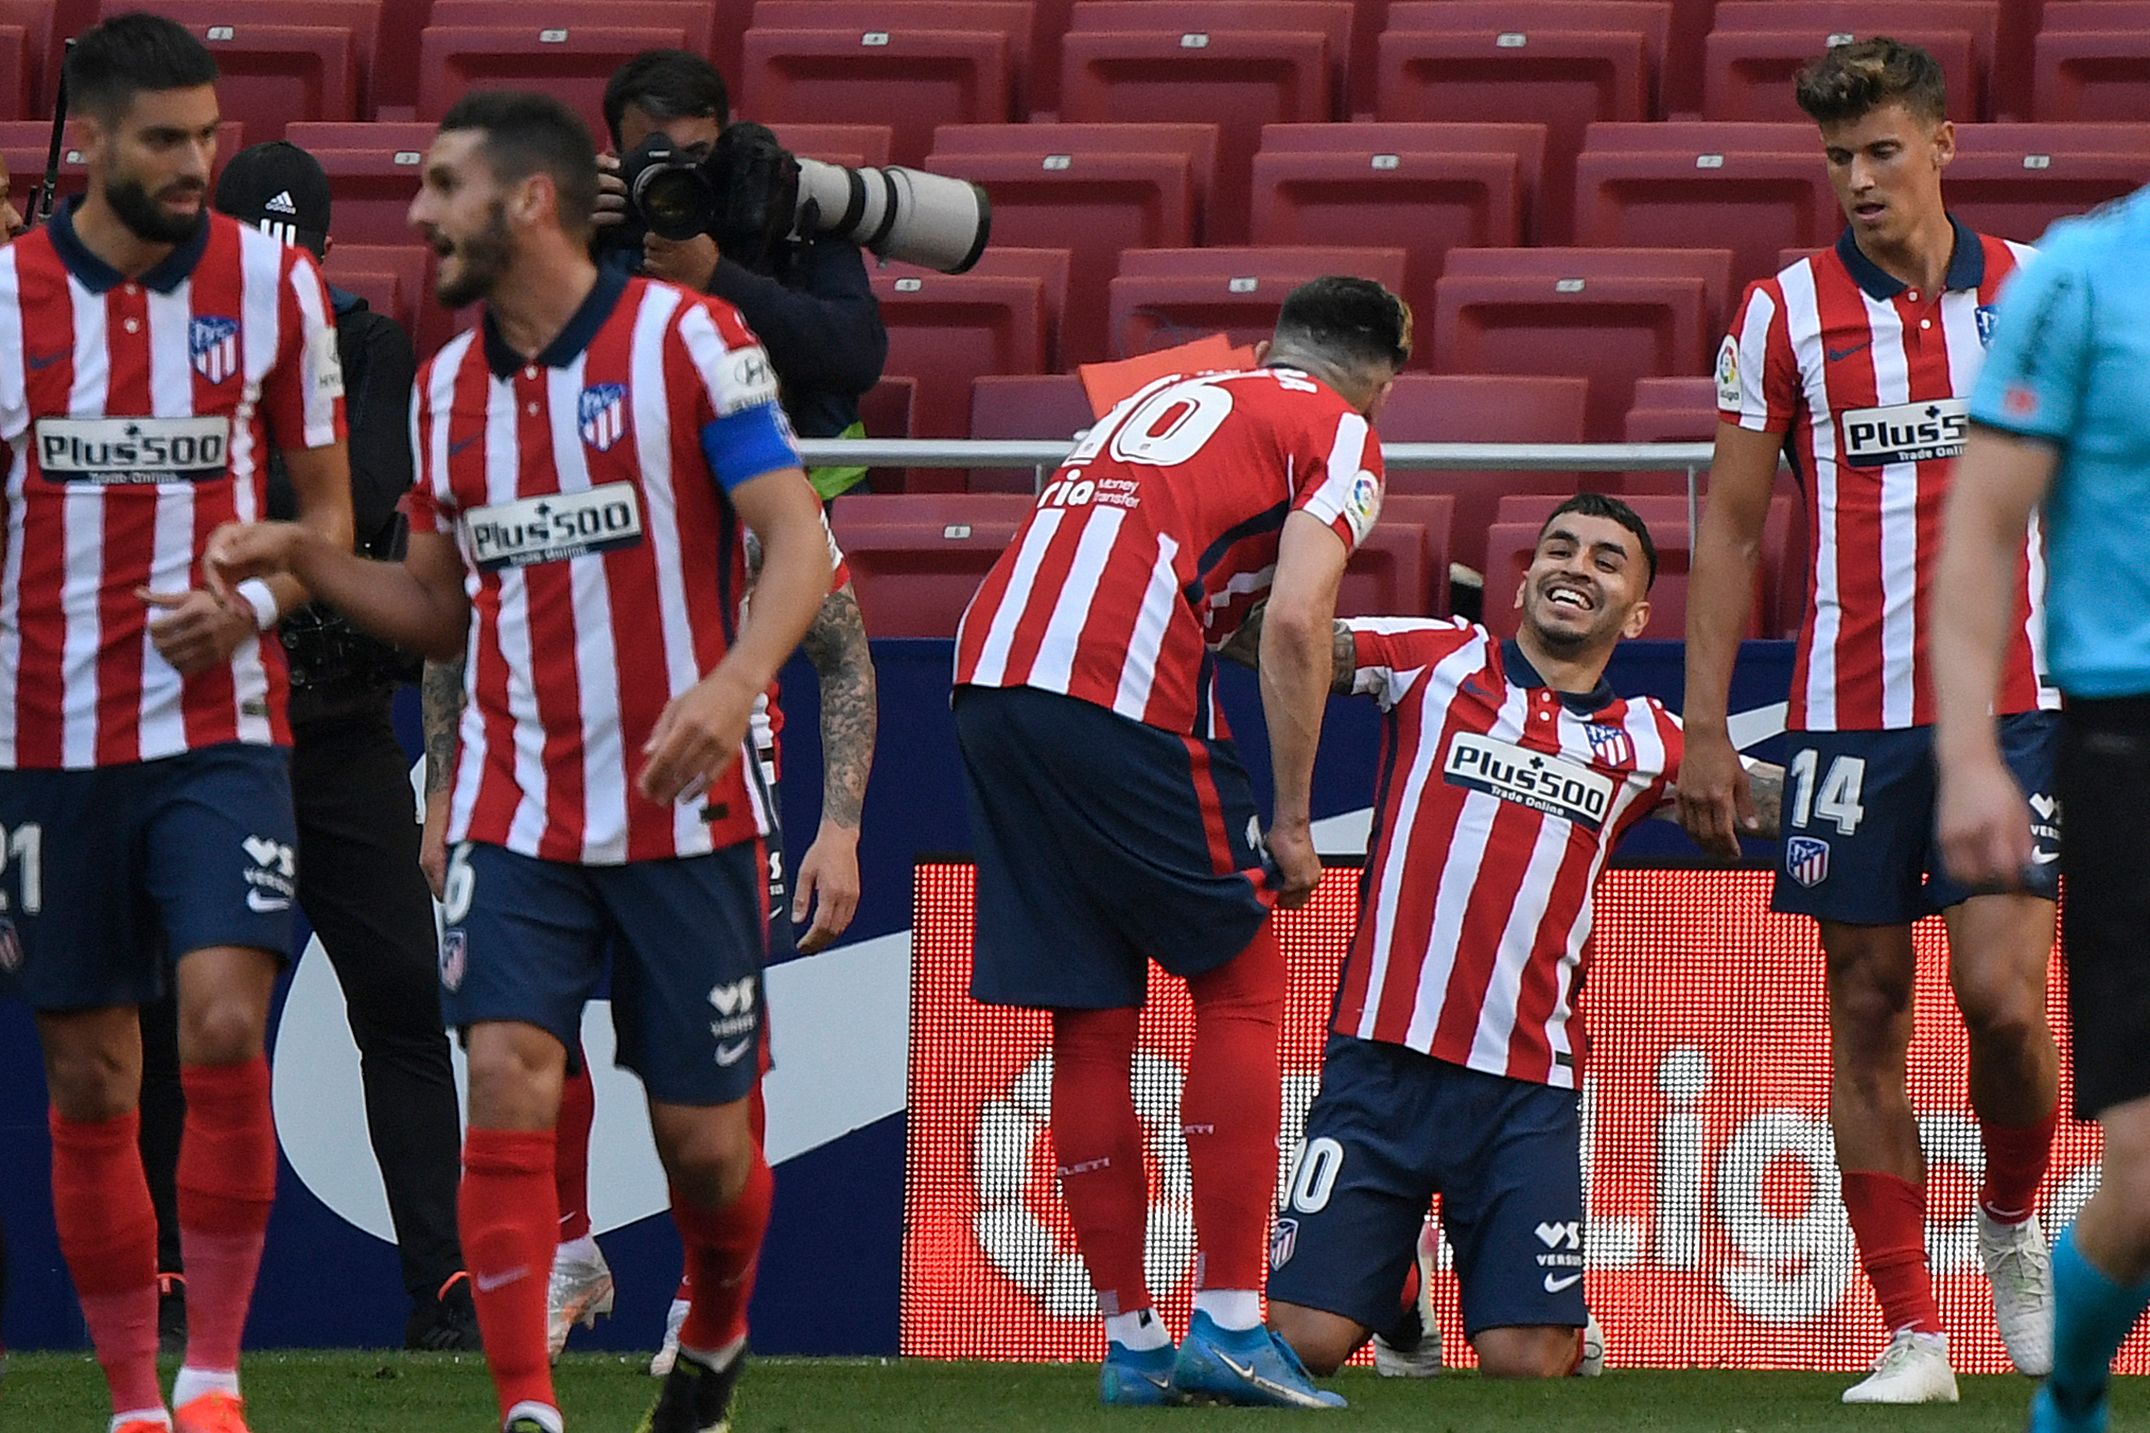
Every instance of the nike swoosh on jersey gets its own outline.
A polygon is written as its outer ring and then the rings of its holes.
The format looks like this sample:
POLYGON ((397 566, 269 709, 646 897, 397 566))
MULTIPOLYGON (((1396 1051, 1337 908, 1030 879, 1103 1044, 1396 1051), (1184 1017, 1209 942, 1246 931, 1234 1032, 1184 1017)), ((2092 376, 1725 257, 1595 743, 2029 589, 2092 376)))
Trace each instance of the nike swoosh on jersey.
POLYGON ((1850 357, 1870 347, 1871 339, 1842 349, 1831 348, 1826 350, 1827 358, 1829 362, 1838 362, 1850 357))

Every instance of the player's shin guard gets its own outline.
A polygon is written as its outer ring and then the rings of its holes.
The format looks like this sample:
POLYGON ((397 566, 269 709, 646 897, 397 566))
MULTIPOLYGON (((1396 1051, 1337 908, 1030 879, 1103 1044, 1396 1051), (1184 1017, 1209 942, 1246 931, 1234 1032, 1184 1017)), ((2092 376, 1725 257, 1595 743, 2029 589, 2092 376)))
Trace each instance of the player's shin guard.
POLYGON ((2026 1126, 2004 1126, 1981 1120, 1980 1131, 1985 1153, 1985 1174, 1979 1198, 1984 1213, 2002 1224, 2018 1224, 2035 1212, 2036 1192, 2047 1171, 2058 1115, 2058 1103, 2041 1122, 2026 1126))
POLYGON ((739 1344, 747 1334, 747 1311, 773 1199, 774 1175, 757 1143, 746 1183, 731 1202, 715 1210, 697 1209, 685 1202, 676 1186, 672 1192, 672 1213, 685 1247, 686 1271, 685 1285, 691 1303, 680 1333, 681 1349, 719 1354, 739 1344))
POLYGON ((1247 949, 1227 964, 1189 980, 1194 1009, 1195 1035, 1181 1101, 1182 1128, 1187 1143, 1199 1261, 1197 1290, 1256 1291, 1264 1286, 1268 1236, 1276 1179, 1281 1093, 1279 1037, 1285 986, 1285 964, 1271 925, 1265 924, 1247 949))
POLYGON ((553 1169, 555 1132, 473 1128, 466 1135, 458 1221, 484 1348, 503 1416, 520 1403, 529 1402, 557 1408, 547 1348, 547 1287, 556 1244, 557 1219, 553 1169))
POLYGON ((1905 1329, 1937 1334, 1941 1329, 1925 1245, 1925 1196, 1923 1187, 1890 1173, 1846 1170, 1842 1172, 1843 1197, 1862 1264, 1874 1288, 1886 1330, 1892 1333, 1905 1329))
POLYGON ((1139 1009, 1055 1010, 1054 1014, 1051 1125, 1060 1183, 1079 1247, 1103 1312, 1108 1318, 1134 1314, 1152 1306, 1143 1263, 1149 1197, 1141 1128, 1129 1083, 1139 1021, 1139 1009))
POLYGON ((105 1121, 72 1121, 55 1112, 49 1117, 53 1150, 51 1177, 57 1235, 98 1359, 104 1371, 116 1413, 144 1412, 164 1406, 157 1368, 156 1217, 138 1147, 139 1115, 133 1112, 105 1121))
POLYGON ((585 1054, 578 1049, 577 1072, 566 1075, 563 1081, 554 1162, 554 1179, 559 1221, 558 1242, 565 1243, 589 1237, 591 1230, 588 1208, 588 1157, 594 1114, 594 1089, 585 1054))
POLYGON ((181 1247, 187 1273, 188 1337, 185 1368, 196 1373, 227 1374, 237 1369, 242 1335, 257 1276, 274 1195, 277 1169, 269 1068, 264 1056, 235 1065, 183 1066, 180 1077, 187 1106, 176 1178, 181 1247))

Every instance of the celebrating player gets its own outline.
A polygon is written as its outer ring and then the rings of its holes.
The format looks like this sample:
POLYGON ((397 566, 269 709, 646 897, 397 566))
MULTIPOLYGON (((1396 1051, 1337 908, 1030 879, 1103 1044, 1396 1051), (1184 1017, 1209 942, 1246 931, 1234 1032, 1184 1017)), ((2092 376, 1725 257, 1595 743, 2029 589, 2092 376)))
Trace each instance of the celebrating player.
POLYGON ((597 177, 593 145, 574 114, 552 97, 501 91, 473 94, 452 107, 427 158, 411 217, 439 254, 442 302, 487 301, 483 327, 454 340, 418 374, 411 546, 401 567, 374 563, 283 525, 225 528, 211 558, 223 579, 289 568, 364 627, 439 659, 467 644, 465 713, 450 818, 443 971, 445 1011, 469 1041, 470 1093, 460 1220, 486 1349, 508 1433, 561 1433, 546 1347, 546 1283, 555 1245, 554 1130, 565 1063, 609 945, 621 1061, 642 1076, 694 1287, 679 1358, 650 1416, 653 1433, 721 1430, 744 1356, 745 1307, 770 1203, 771 1177, 747 1126, 762 1002, 765 794, 745 743, 753 706, 820 606, 831 574, 817 503, 799 467, 765 356, 728 305, 652 281, 599 274, 586 255, 597 177), (745 522, 766 553, 750 621, 736 624, 745 522))
MULTIPOLYGON (((1657 552, 1641 519, 1617 499, 1582 494, 1549 516, 1515 600, 1524 614, 1518 636, 1504 644, 1476 625, 1430 619, 1357 619, 1335 623, 1333 691, 1374 697, 1386 715, 1378 805, 1361 914, 1342 972, 1321 1079, 1272 1244, 1270 1319, 1312 1370, 1333 1372, 1369 1337, 1395 1328, 1417 1233, 1436 1191, 1456 1254, 1466 1332, 1489 1376, 1550 1377, 1573 1372, 1584 1355, 1583 1208, 1578 1061, 1583 1045, 1572 1004, 1591 927, 1595 880, 1619 839, 1644 817, 1665 814, 1682 755, 1679 723, 1653 699, 1619 699, 1602 679, 1614 647, 1646 625, 1657 552)), ((1781 773, 1758 765, 1754 784, 1770 816, 1781 773)))
POLYGON ((1970 1037, 1969 1088, 1986 1152, 1977 1228, 2000 1331, 2017 1368, 2042 1375, 2051 1363, 2050 1257, 2033 1208, 2056 1122, 2057 1051, 2045 1017, 2045 982, 2055 919, 2054 691, 2042 681, 2039 541, 2033 527, 2018 546, 2007 672, 1997 688, 2004 751, 2041 837, 2026 891, 1978 895, 1942 870, 1935 851, 1929 586, 1950 466, 1965 440, 1965 401, 1983 358, 1996 292, 2027 250, 1965 229, 1943 209, 1940 177, 1955 148, 1940 69, 1925 52, 1883 38, 1835 47, 1799 75, 1797 101, 1820 125, 1830 176, 1850 224, 1838 243, 1749 288, 1716 365, 1721 421, 1689 599, 1682 821, 1704 848, 1730 856, 1749 827, 1749 794, 1725 727, 1728 687, 1780 451, 1804 484, 1814 570, 1791 691, 1787 835, 1772 908, 1816 917, 1826 958, 1833 1070, 1829 1107, 1851 1227, 1891 1338, 1870 1376, 1844 1394, 1847 1403, 1953 1401, 1958 1397, 1926 1260, 1923 1160, 1905 1082, 1915 964, 1910 923, 1938 910, 1948 924, 1951 981, 1970 1037))
POLYGON ((282 453, 309 537, 347 546, 351 524, 335 336, 326 290, 310 257, 207 209, 219 116, 214 59, 182 27, 135 13, 92 28, 75 43, 67 74, 89 191, 0 254, 0 435, 10 452, 0 573, 0 815, 12 877, 0 918, 0 973, 12 973, 36 1010, 52 1104, 52 1180, 58 1236, 113 1400, 115 1433, 244 1433, 236 1364, 277 1178, 265 1036, 271 989, 290 942, 295 865, 282 649, 260 635, 305 594, 288 576, 214 594, 195 586, 203 541, 219 522, 258 516, 266 500, 265 452, 282 453), (169 1415, 158 1383, 156 1221, 137 1145, 140 1051, 136 1007, 165 990, 167 951, 175 961, 185 1114, 178 1171, 178 1216, 194 1316, 169 1415))
POLYGON ((1303 904, 1320 876, 1310 830, 1311 775, 1328 685, 1329 626, 1346 557, 1374 523, 1382 496, 1381 459, 1370 421, 1409 353, 1409 309, 1370 280, 1324 277, 1290 294, 1255 370, 1156 380, 1120 405, 1070 454, 968 608, 957 637, 955 712, 979 867, 975 999, 1049 1009, 1053 1018, 1052 1130, 1062 1188, 1107 1328, 1101 1395, 1107 1403, 1160 1403, 1189 1396, 1320 1408, 1343 1400, 1314 1389, 1288 1348, 1262 1329, 1259 1306, 1280 1112, 1279 1033, 1286 971, 1268 916, 1271 903, 1303 904), (1189 982, 1196 1032, 1181 1101, 1200 1263, 1193 1321, 1177 1359, 1145 1282, 1146 1167, 1129 1077, 1150 959, 1189 982), (1276 800, 1265 854, 1249 782, 1215 705, 1213 648, 1229 638, 1265 589, 1272 592, 1263 640, 1262 697, 1272 748, 1276 800))

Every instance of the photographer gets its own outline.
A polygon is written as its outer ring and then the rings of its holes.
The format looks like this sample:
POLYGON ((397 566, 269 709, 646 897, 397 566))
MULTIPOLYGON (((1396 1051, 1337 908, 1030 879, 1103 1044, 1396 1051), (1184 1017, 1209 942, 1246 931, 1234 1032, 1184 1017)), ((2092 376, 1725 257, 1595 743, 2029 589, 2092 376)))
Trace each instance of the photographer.
MULTIPOLYGON (((722 298, 735 305, 764 345, 781 384, 783 407, 800 437, 862 437, 857 401, 880 379, 888 342, 860 248, 839 238, 780 240, 763 255, 726 256, 708 233, 677 241, 646 231, 631 212, 619 156, 634 156, 653 136, 669 142, 676 156, 701 162, 717 151, 727 129, 726 147, 761 142, 773 149, 773 139, 760 126, 730 124, 726 86, 720 74, 702 57, 680 50, 651 50, 630 59, 610 78, 602 105, 615 154, 601 157, 601 190, 595 217, 600 261, 722 298)), ((863 466, 810 469, 809 476, 825 502, 862 482, 863 466)))
MULTIPOLYGON (((331 610, 311 604, 285 615, 278 628, 291 668, 292 788, 299 836, 298 903, 322 942, 347 1000, 349 1023, 361 1056, 368 1133, 382 1175, 411 1306, 404 1342, 411 1349, 476 1350, 480 1344, 456 1229, 460 1134, 457 1099, 440 1006, 435 926, 422 875, 408 761, 393 732, 390 710, 394 686, 415 674, 416 661, 355 629, 331 610)), ((408 403, 416 365, 411 340, 391 317, 371 311, 362 298, 329 288, 344 376, 354 528, 361 551, 385 558, 401 548, 404 526, 396 504, 413 483, 408 403)), ((322 257, 329 250, 330 188, 320 164, 303 149, 282 141, 250 147, 233 157, 216 183, 214 208, 322 257)), ((167 1003, 143 1008, 145 1063, 142 1140, 163 1229, 171 1229, 179 1112, 175 1013, 167 1003)), ((179 1333, 175 1240, 161 1240, 165 1296, 159 1319, 168 1340, 179 1333)), ((290 517, 294 499, 289 479, 272 457, 268 489, 269 516, 290 517)))

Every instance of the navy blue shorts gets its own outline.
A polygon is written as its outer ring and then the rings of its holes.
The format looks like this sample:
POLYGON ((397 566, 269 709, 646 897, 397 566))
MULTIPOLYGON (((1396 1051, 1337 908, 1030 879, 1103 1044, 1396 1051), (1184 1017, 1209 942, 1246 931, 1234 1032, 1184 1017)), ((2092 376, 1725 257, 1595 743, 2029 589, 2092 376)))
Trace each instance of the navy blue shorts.
POLYGON ((1421 1224, 1436 1193, 1442 1197, 1442 1221, 1455 1255, 1466 1335, 1497 1327, 1581 1327, 1588 1321, 1583 1285, 1583 1204, 1579 1102, 1576 1092, 1471 1070, 1395 1045, 1332 1035, 1326 1046, 1321 1082, 1272 1239, 1269 1298, 1337 1314, 1376 1332, 1393 1323, 1421 1224))
POLYGON ((653 1100, 686 1105, 718 1105, 746 1097, 758 1076, 762 1026, 767 871, 759 842, 747 840, 702 857, 593 866, 538 860, 491 845, 464 843, 451 856, 440 963, 444 1017, 461 1031, 485 1021, 530 1023, 554 1035, 572 1054, 579 1042, 582 1010, 605 976, 608 957, 618 1064, 639 1074, 653 1100))
MULTIPOLYGON (((1936 789, 1931 726, 1885 731, 1787 733, 1782 859, 1773 888, 1772 910, 1848 924, 1903 925, 1960 903, 1976 893, 1946 874, 1935 839, 1936 789)), ((2031 890, 2050 899, 2057 893, 2059 838, 2055 767, 2060 737, 2058 712, 2031 712, 2005 716, 1999 723, 2004 759, 2028 798, 2035 843, 2031 890)))
POLYGON ((1276 890, 1246 772, 1229 741, 1205 741, 1150 727, 1088 702, 1034 689, 958 687, 953 701, 978 872, 972 996, 982 1003, 1072 1009, 1140 1007, 1145 1001, 1149 960, 1181 978, 1198 975, 1228 962, 1246 948, 1267 918, 1276 890))
POLYGON ((289 957, 296 882, 296 839, 287 750, 232 742, 153 761, 85 770, 0 770, 0 960, 0 972, 35 1009, 53 1011, 151 1003, 163 996, 169 960, 203 948, 237 946, 289 957))

